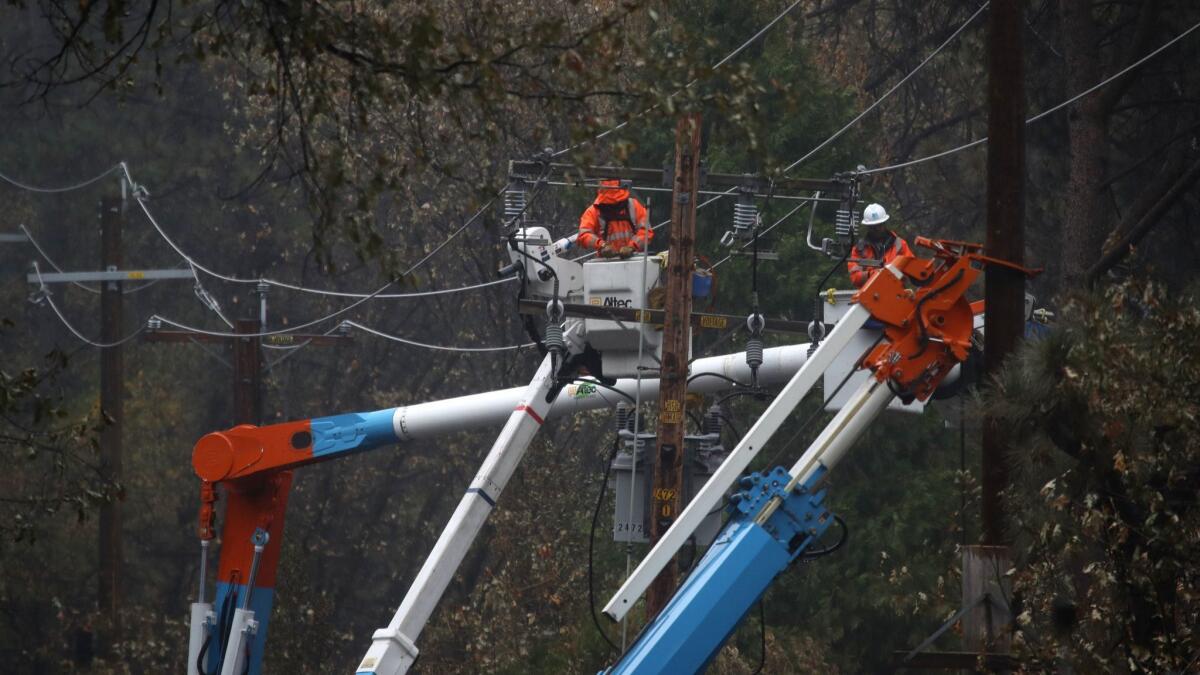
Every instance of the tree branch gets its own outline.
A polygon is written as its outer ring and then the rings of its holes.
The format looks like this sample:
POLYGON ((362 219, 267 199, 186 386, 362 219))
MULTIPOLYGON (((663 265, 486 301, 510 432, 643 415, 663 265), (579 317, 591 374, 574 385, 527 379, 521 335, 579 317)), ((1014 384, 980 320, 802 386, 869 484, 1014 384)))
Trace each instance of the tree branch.
MULTIPOLYGON (((1086 277, 1089 286, 1094 285, 1098 278, 1105 273, 1126 256, 1135 245, 1156 225, 1161 221, 1162 217, 1191 187, 1200 177, 1200 159, 1196 159, 1144 215, 1128 228, 1127 234, 1111 246, 1101 256, 1099 261, 1088 270, 1086 277)), ((1127 222, 1137 217, 1133 212, 1126 218, 1127 222)), ((1116 231, 1125 229, 1125 222, 1116 231)))

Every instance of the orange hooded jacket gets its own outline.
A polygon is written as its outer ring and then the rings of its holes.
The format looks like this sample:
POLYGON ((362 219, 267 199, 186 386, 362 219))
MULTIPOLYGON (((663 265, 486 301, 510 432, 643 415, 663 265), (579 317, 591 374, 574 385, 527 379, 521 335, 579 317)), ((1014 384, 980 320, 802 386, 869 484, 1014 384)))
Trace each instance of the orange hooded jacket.
POLYGON ((859 264, 856 260, 881 260, 885 265, 892 262, 896 257, 902 255, 912 257, 913 253, 906 241, 895 233, 889 230, 889 237, 878 246, 863 238, 854 246, 850 259, 847 264, 850 279, 855 287, 861 288, 880 268, 868 268, 859 264))
POLYGON ((617 248, 629 246, 639 251, 645 251, 653 237, 653 232, 648 225, 648 211, 637 199, 631 197, 628 190, 620 187, 617 180, 606 180, 601 183, 595 202, 582 213, 576 245, 584 249, 599 251, 607 245, 617 248), (635 222, 638 228, 636 236, 633 231, 635 222), (632 208, 634 218, 629 217, 632 208))

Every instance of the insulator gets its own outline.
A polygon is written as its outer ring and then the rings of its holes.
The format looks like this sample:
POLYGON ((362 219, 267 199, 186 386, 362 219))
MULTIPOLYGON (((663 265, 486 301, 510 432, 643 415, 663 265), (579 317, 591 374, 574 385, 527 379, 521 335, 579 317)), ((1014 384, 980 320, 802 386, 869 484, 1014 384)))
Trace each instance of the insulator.
POLYGON ((564 336, 564 327, 562 322, 548 321, 543 338, 543 343, 547 350, 558 355, 562 355, 566 350, 566 344, 564 336))
POLYGON ((824 323, 815 319, 809 323, 807 330, 810 340, 810 344, 807 353, 810 358, 813 355, 825 336, 826 332, 826 327, 824 323))
POLYGON ((733 229, 734 235, 740 238, 747 238, 758 223, 758 211, 756 203, 750 198, 740 199, 734 204, 733 229))
POLYGON ((747 365, 754 371, 763 364, 764 344, 761 335, 751 335, 747 340, 745 349, 747 365))
POLYGON ((624 402, 618 402, 615 411, 615 419, 617 431, 626 430, 629 419, 629 409, 624 402))
POLYGON ((857 215, 854 210, 852 201, 842 201, 835 215, 835 234, 839 241, 849 242, 857 221, 857 215))
POLYGON ((505 223, 510 225, 522 222, 524 221, 527 204, 527 194, 523 187, 508 188, 504 194, 504 219, 505 223))
POLYGON ((826 329, 824 323, 816 320, 810 322, 807 328, 807 332, 811 342, 818 343, 824 338, 826 329))
POLYGON ((706 434, 720 434, 722 430, 722 412, 720 406, 714 405, 707 410, 704 420, 703 431, 706 434))

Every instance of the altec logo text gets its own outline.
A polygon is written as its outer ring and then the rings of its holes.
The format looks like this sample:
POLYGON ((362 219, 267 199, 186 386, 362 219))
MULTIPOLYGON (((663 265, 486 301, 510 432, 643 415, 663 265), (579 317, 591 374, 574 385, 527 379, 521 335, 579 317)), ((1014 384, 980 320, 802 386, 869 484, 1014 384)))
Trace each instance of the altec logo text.
POLYGON ((627 308, 632 306, 632 299, 621 299, 614 296, 608 296, 603 298, 597 297, 592 297, 588 300, 590 305, 597 306, 623 308, 627 308))

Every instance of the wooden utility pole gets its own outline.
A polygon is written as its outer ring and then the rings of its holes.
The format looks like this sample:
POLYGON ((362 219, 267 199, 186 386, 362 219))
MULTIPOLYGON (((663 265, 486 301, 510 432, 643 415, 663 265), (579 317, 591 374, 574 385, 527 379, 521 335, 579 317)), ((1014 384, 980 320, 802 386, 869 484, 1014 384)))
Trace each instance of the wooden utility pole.
MULTIPOLYGON (((992 0, 988 41, 988 92, 989 120, 986 251, 989 255, 1021 266, 1024 259, 1025 103, 1021 37, 1023 25, 1021 0, 992 0)), ((1008 547, 1003 493, 1010 483, 1007 453, 1010 447, 1008 431, 999 420, 987 414, 983 421, 982 452, 982 546, 967 546, 963 553, 963 604, 972 608, 962 617, 964 649, 976 653, 1007 654, 1011 643, 1011 608, 1006 604, 1009 595, 1007 570, 1012 566, 1008 547)), ((993 375, 1014 350, 1024 333, 1024 272, 992 264, 987 270, 985 280, 985 334, 984 373, 993 375)))
MULTIPOLYGON (((1024 142, 1025 112, 1021 39, 1022 9, 1020 0, 1000 0, 992 3, 989 37, 989 120, 986 251, 993 257, 1022 265, 1024 257, 1024 183, 1026 174, 1024 142)), ((988 268, 985 279, 985 335, 984 369, 986 374, 994 374, 1022 338, 1024 329, 1024 274, 1017 270, 993 265, 988 268)), ((1008 442, 1004 429, 990 416, 984 421, 982 497, 984 543, 994 545, 1005 544, 1005 516, 1000 495, 1009 482, 1006 454, 1008 442)))
MULTIPOLYGON (((238 425, 245 424, 260 425, 262 421, 262 398, 261 394, 262 368, 261 337, 233 337, 233 354, 234 386, 233 391, 234 411, 233 424, 238 425)), ((259 333, 261 324, 259 319, 240 319, 235 322, 236 332, 253 335, 259 333)))
POLYGON ((264 343, 282 346, 304 347, 317 346, 331 346, 350 338, 339 334, 279 334, 262 337, 255 335, 261 332, 262 325, 257 317, 235 320, 235 336, 201 333, 183 330, 152 330, 144 334, 143 339, 150 342, 163 342, 192 344, 203 343, 232 346, 233 379, 231 395, 233 400, 232 425, 249 424, 260 425, 263 417, 262 378, 264 367, 262 347, 264 343))
MULTIPOLYGON (((657 437, 651 524, 651 545, 655 544, 669 528, 680 510, 685 430, 685 398, 690 339, 691 288, 695 238, 696 196, 698 188, 701 118, 697 112, 681 117, 677 125, 670 238, 667 273, 657 437)), ((673 560, 656 578, 647 593, 647 618, 652 619, 665 606, 675 591, 677 569, 673 560)))
MULTIPOLYGON (((118 493, 115 498, 99 505, 99 570, 98 607, 107 624, 108 634, 101 642, 101 650, 108 653, 121 636, 122 578, 123 556, 121 498, 118 493)), ((123 347, 117 343, 102 350, 100 380, 100 409, 105 422, 99 438, 99 458, 101 474, 105 480, 118 484, 122 481, 123 405, 123 347)), ((122 261, 121 248, 123 205, 122 199, 114 197, 101 200, 99 217, 101 228, 101 266, 104 271, 120 270, 122 261)), ((122 339, 122 283, 118 281, 101 282, 101 342, 112 345, 122 339)))

